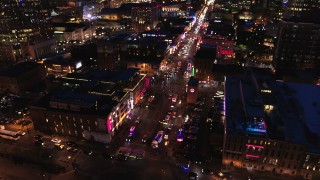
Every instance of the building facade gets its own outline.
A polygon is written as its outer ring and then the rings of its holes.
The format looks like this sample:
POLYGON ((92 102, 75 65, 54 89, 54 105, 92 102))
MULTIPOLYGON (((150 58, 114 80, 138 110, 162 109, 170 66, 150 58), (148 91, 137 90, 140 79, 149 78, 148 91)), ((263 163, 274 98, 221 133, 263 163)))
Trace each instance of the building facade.
POLYGON ((131 13, 132 23, 132 27, 133 31, 138 32, 142 32, 146 30, 150 30, 155 28, 159 21, 160 11, 161 13, 161 7, 159 4, 155 3, 142 3, 140 4, 135 5, 137 6, 132 7, 131 13))
POLYGON ((279 71, 286 70, 294 70, 319 69, 320 59, 320 24, 316 23, 307 22, 290 20, 280 20, 279 25, 277 39, 275 46, 274 61, 274 65, 275 69, 279 71))
POLYGON ((42 65, 36 63, 28 62, 23 62, 10 67, 4 68, 0 70, 0 92, 9 92, 15 94, 19 94, 24 92, 32 88, 39 83, 45 78, 46 74, 44 69, 42 65))
POLYGON ((78 137, 83 139, 105 143, 109 143, 114 135, 115 130, 119 128, 125 120, 134 106, 143 94, 148 86, 145 75, 140 75, 138 69, 129 69, 125 71, 111 72, 96 70, 91 71, 81 74, 71 74, 60 79, 61 83, 61 88, 57 91, 49 96, 42 99, 30 107, 30 114, 33 120, 35 129, 50 134, 59 134, 78 137), (123 85, 124 89, 118 89, 119 84, 123 85), (117 78, 122 77, 121 80, 117 78))

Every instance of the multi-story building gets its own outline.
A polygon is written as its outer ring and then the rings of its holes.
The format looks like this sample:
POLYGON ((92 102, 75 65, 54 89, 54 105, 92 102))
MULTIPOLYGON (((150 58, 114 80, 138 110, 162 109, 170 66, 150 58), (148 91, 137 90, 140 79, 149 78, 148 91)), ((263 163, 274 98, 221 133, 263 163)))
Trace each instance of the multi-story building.
POLYGON ((141 39, 128 41, 128 47, 126 57, 127 55, 127 67, 138 68, 140 68, 141 73, 145 73, 149 77, 154 76, 152 75, 158 74, 158 70, 160 69, 160 65, 162 61, 164 58, 167 47, 167 43, 165 42, 150 38, 139 38, 141 39))
POLYGON ((128 32, 117 32, 119 33, 114 33, 102 40, 98 42, 97 47, 97 63, 99 68, 108 69, 115 69, 131 67, 132 68, 141 68, 141 72, 146 74, 149 76, 153 76, 159 70, 161 62, 165 55, 166 50, 168 46, 167 42, 163 41, 163 39, 159 39, 147 37, 138 38, 140 37, 137 34, 128 32))
POLYGON ((131 33, 127 32, 118 32, 120 33, 115 33, 102 40, 97 43, 97 63, 99 68, 110 69, 114 69, 119 68, 126 67, 126 52, 128 47, 127 45, 127 41, 131 39, 135 39, 138 38, 136 34, 131 33))
POLYGON ((146 30, 150 30, 155 28, 157 25, 158 24, 161 10, 161 5, 157 3, 139 3, 132 7, 131 13, 132 23, 132 29, 136 32, 142 32, 146 30))
POLYGON ((6 61, 12 61, 8 64, 13 64, 19 61, 28 59, 30 58, 29 45, 37 36, 37 39, 42 39, 46 38, 49 39, 52 37, 52 33, 48 24, 48 20, 50 16, 50 11, 49 6, 45 6, 45 2, 38 0, 27 0, 15 1, 5 0, 1 1, 0 12, 1 12, 0 21, 0 39, 2 48, 6 47, 10 48, 4 52, 1 49, 1 54, 4 56, 0 58, 6 61))
POLYGON ((57 59, 49 59, 44 61, 43 62, 44 66, 48 75, 53 75, 56 77, 66 76, 67 74, 76 72, 82 69, 83 68, 82 61, 80 60, 75 60, 57 59))
POLYGON ((210 83, 213 79, 212 69, 215 61, 216 61, 216 47, 214 46, 205 46, 207 47, 200 48, 197 52, 194 58, 194 76, 200 80, 201 82, 205 81, 206 83, 210 83))
POLYGON ((164 4, 162 8, 161 15, 161 17, 186 17, 188 16, 188 12, 187 9, 183 3, 171 3, 167 4, 164 4))
POLYGON ((274 66, 277 71, 287 70, 298 71, 296 70, 318 69, 318 72, 320 72, 320 22, 314 21, 310 19, 291 19, 289 20, 280 20, 279 25, 277 39, 275 45, 274 62, 274 66))
POLYGON ((284 18, 299 17, 303 14, 312 11, 319 11, 320 9, 320 4, 318 1, 314 0, 286 0, 282 1, 282 3, 284 5, 284 9, 283 14, 284 12, 284 18))
POLYGON ((30 107, 30 114, 33 120, 35 129, 52 134, 59 134, 73 136, 85 139, 106 143, 110 142, 115 131, 126 120, 124 120, 145 91, 149 83, 145 80, 145 75, 139 74, 139 69, 128 69, 123 71, 110 72, 98 70, 94 70, 81 74, 70 74, 66 77, 60 79, 63 85, 59 90, 47 97, 45 97, 30 107))
POLYGON ((0 69, 0 92, 8 92, 16 94, 19 94, 24 92, 32 88, 39 83, 45 78, 46 74, 44 69, 42 65, 36 63, 30 62, 23 62, 7 68, 0 69))
POLYGON ((95 36, 95 28, 94 26, 90 24, 72 23, 55 23, 53 24, 54 28, 54 35, 56 39, 59 44, 66 44, 70 43, 70 44, 75 42, 80 43, 90 40, 95 36))
POLYGON ((27 46, 29 54, 28 59, 37 59, 45 57, 49 55, 52 55, 56 53, 57 48, 56 39, 54 38, 36 37, 33 37, 29 42, 27 46))
POLYGON ((319 170, 319 166, 316 162, 320 162, 320 145, 319 147, 320 130, 316 122, 319 117, 319 99, 315 99, 319 94, 320 87, 315 85, 295 83, 279 82, 272 80, 269 75, 258 74, 248 70, 246 75, 242 77, 237 77, 227 76, 225 83, 225 128, 223 154, 223 164, 236 166, 237 167, 290 175, 301 175, 307 178, 311 177, 319 170))

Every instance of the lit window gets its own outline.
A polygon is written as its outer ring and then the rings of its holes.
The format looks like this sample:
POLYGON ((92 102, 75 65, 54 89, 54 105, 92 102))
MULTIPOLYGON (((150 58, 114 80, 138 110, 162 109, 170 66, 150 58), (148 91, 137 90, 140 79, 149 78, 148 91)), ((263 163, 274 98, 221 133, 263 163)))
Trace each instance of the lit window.
POLYGON ((49 120, 48 119, 47 117, 46 120, 47 124, 49 120))

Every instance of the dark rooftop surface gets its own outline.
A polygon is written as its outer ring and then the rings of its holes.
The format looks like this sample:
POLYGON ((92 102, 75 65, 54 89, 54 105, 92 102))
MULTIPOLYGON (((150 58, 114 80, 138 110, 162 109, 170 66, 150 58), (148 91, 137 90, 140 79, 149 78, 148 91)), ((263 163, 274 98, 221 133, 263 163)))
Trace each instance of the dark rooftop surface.
POLYGON ((214 60, 216 57, 216 48, 214 48, 210 46, 206 47, 203 47, 199 49, 196 53, 195 58, 204 59, 210 59, 214 60))
POLYGON ((136 33, 130 32, 118 32, 114 33, 110 35, 103 39, 105 40, 114 41, 128 40, 135 39, 133 38, 137 36, 137 34, 136 33))
POLYGON ((128 69, 116 71, 112 71, 96 70, 91 70, 82 74, 76 73, 68 74, 67 77, 68 78, 82 79, 93 80, 101 81, 106 82, 110 82, 127 81, 135 75, 139 70, 138 68, 128 68, 128 69))
POLYGON ((320 98, 320 87, 315 85, 299 83, 277 82, 272 78, 269 81, 265 72, 255 75, 252 70, 247 76, 239 77, 227 76, 225 87, 225 101, 226 129, 228 134, 258 137, 262 137, 270 139, 285 141, 295 144, 305 144, 308 152, 320 153, 320 147, 319 143, 320 135, 320 108, 320 98), (266 114, 264 105, 271 105, 274 107, 270 114, 266 114))
POLYGON ((22 76, 26 73, 27 73, 31 70, 40 67, 38 66, 42 66, 40 64, 32 62, 21 62, 23 63, 19 63, 16 65, 1 69, 0 70, 0 76, 15 78, 22 76))
POLYGON ((312 11, 308 11, 301 13, 301 17, 293 17, 289 19, 284 19, 285 22, 289 22, 302 23, 311 23, 320 24, 320 12, 319 10, 316 10, 312 11))

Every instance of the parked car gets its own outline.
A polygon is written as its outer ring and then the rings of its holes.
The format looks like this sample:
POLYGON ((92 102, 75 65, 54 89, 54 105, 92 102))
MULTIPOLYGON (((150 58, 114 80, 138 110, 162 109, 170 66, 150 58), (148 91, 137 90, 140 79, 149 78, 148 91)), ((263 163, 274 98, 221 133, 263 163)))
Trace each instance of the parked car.
POLYGON ((44 146, 45 142, 43 140, 39 139, 32 142, 36 145, 43 146, 44 146))
POLYGON ((61 140, 57 138, 53 138, 51 141, 55 143, 60 143, 61 141, 61 140))
POLYGON ((41 135, 34 135, 34 138, 37 139, 42 139, 44 137, 41 135))
POLYGON ((143 142, 141 143, 146 143, 148 137, 147 134, 144 134, 141 141, 143 142))
POLYGON ((92 150, 83 150, 83 153, 89 156, 91 156, 93 154, 92 150))
POLYGON ((104 155, 102 156, 108 159, 114 159, 115 157, 115 156, 110 154, 106 152, 106 153, 101 154, 104 155))

